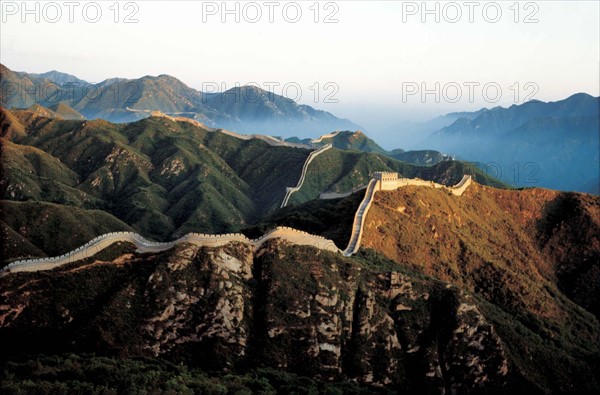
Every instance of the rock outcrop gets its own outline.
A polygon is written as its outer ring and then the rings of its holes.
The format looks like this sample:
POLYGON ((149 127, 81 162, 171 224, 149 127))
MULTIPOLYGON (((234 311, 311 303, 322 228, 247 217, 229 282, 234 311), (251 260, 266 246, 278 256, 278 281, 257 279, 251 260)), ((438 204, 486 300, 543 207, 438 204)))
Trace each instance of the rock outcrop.
POLYGON ((214 247, 181 244, 168 251, 139 254, 128 244, 115 245, 92 258, 45 272, 15 273, 0 278, 0 345, 7 356, 50 352, 56 349, 76 352, 89 351, 112 355, 159 357, 201 366, 208 369, 232 371, 246 367, 267 366, 325 380, 356 380, 363 383, 417 392, 444 393, 469 393, 503 387, 519 372, 512 371, 502 341, 477 304, 470 296, 449 285, 393 271, 378 271, 338 254, 306 246, 293 245, 281 239, 267 240, 257 251, 240 241, 214 247))

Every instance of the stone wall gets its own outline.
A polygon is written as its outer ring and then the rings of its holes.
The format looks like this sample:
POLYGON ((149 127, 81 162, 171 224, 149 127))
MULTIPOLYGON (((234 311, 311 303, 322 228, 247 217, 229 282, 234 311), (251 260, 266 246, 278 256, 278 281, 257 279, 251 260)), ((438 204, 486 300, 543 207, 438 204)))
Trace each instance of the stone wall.
POLYGON ((374 178, 379 180, 383 182, 398 180, 398 173, 394 172, 374 172, 374 178))
POLYGON ((457 196, 461 196, 472 181, 472 177, 469 175, 464 175, 460 182, 453 186, 449 187, 443 185, 432 181, 422 180, 417 178, 413 179, 407 178, 396 178, 386 177, 380 184, 379 190, 395 190, 401 187, 412 186, 424 186, 439 189, 445 189, 457 196))
POLYGON ((322 200, 335 199, 346 197, 351 195, 359 191, 363 190, 367 188, 367 185, 362 185, 348 192, 343 193, 331 192, 324 192, 320 193, 319 198, 320 199, 322 200))
POLYGON ((453 194, 457 196, 461 196, 468 187, 472 184, 473 180, 472 176, 468 175, 464 175, 461 181, 454 186, 450 188, 450 189, 453 194))
POLYGON ((311 152, 304 163, 300 178, 296 187, 288 187, 280 208, 285 207, 288 203, 289 199, 293 193, 297 192, 302 187, 309 164, 313 161, 315 157, 331 148, 332 148, 332 144, 328 144, 316 150, 311 152))
POLYGON ((372 203, 374 195, 380 185, 381 181, 373 177, 369 183, 364 197, 355 215, 353 223, 352 232, 349 242, 346 248, 343 252, 344 256, 349 256, 355 253, 359 249, 363 231, 364 223, 367 213, 372 203))
POLYGON ((327 134, 323 135, 318 138, 311 140, 311 143, 318 143, 322 142, 323 139, 329 139, 334 137, 341 132, 338 129, 337 131, 327 134))
POLYGON ((214 235, 210 234, 190 233, 174 241, 168 242, 157 242, 151 241, 134 232, 114 232, 98 236, 82 246, 65 254, 55 257, 21 260, 10 263, 1 272, 12 272, 49 270, 62 265, 91 257, 111 245, 118 242, 128 242, 136 245, 138 252, 159 252, 167 250, 181 243, 188 243, 200 246, 209 246, 214 247, 224 245, 233 242, 240 242, 253 245, 254 249, 260 247, 265 241, 276 238, 280 238, 299 245, 307 245, 334 252, 340 252, 332 241, 321 236, 314 235, 288 227, 277 227, 257 239, 252 240, 240 233, 214 235))
MULTIPOLYGON (((0 273, 28 271, 48 270, 62 265, 91 257, 100 251, 117 242, 129 242, 135 245, 139 252, 160 252, 171 248, 180 243, 189 243, 200 246, 220 246, 232 242, 240 242, 250 244, 256 249, 269 239, 280 238, 298 245, 306 245, 333 252, 342 252, 346 256, 352 255, 359 249, 366 217, 376 192, 383 190, 394 190, 403 186, 413 185, 447 189, 456 196, 461 196, 472 182, 472 176, 465 175, 454 187, 448 187, 429 181, 415 179, 399 178, 393 179, 393 173, 384 174, 380 173, 379 177, 373 178, 369 183, 364 197, 355 214, 351 236, 345 251, 340 251, 332 241, 323 237, 288 227, 278 227, 268 232, 259 238, 252 240, 240 233, 224 234, 212 234, 190 233, 174 241, 168 242, 156 242, 149 240, 134 232, 114 232, 98 236, 82 246, 63 255, 54 257, 22 260, 15 261, 6 266, 0 273)), ((315 156, 332 147, 329 145, 311 153, 315 156)), ((308 158, 305 164, 300 184, 303 182, 305 170, 312 159, 308 158)))
POLYGON ((430 181, 418 179, 398 178, 397 173, 385 172, 376 172, 374 177, 369 184, 364 197, 355 215, 351 236, 348 244, 346 248, 343 252, 344 256, 349 256, 357 252, 360 246, 364 224, 369 209, 372 203, 374 195, 378 191, 382 191, 395 190, 401 187, 412 185, 446 189, 456 196, 461 196, 469 185, 473 182, 471 175, 464 175, 460 182, 454 186, 449 187, 430 181))

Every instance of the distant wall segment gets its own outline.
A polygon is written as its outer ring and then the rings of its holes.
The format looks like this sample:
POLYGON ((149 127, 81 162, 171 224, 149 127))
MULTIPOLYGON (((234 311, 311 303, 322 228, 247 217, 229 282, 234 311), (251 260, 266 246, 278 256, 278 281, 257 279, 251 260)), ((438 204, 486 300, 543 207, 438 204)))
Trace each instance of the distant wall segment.
POLYGON ((307 158, 303 166, 300 178, 296 186, 294 187, 290 187, 286 188, 286 193, 282 202, 280 208, 286 207, 292 194, 300 190, 303 184, 309 164, 319 155, 327 150, 332 148, 332 144, 328 144, 316 150, 311 152, 307 158))

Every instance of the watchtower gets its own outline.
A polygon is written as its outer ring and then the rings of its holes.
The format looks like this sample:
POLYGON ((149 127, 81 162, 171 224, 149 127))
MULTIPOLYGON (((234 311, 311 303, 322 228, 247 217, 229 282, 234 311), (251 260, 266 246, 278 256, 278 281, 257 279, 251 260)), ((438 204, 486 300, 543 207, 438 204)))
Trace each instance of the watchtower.
POLYGON ((394 181, 398 180, 398 173, 396 172, 381 172, 377 171, 379 172, 374 172, 374 178, 379 180, 383 182, 386 181, 394 181))

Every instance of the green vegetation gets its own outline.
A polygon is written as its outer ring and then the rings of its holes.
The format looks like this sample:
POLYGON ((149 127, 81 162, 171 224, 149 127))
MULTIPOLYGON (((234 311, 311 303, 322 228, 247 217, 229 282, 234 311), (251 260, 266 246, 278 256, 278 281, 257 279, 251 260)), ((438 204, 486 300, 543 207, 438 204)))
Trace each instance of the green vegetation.
POLYGON ((381 147, 374 141, 366 136, 365 134, 360 131, 353 132, 351 131, 340 131, 335 136, 328 138, 322 138, 322 144, 331 144, 336 148, 343 150, 348 150, 377 153, 384 155, 389 155, 389 153, 381 147))
POLYGON ((431 166, 418 166, 403 162, 378 154, 354 151, 345 151, 337 149, 330 149, 314 159, 308 169, 303 187, 290 198, 290 203, 296 204, 318 198, 321 192, 346 192, 360 186, 366 185, 375 171, 383 171, 398 172, 401 176, 409 178, 418 178, 434 181, 446 185, 453 185, 459 182, 464 174, 473 174, 475 181, 481 184, 502 188, 509 187, 487 175, 477 165, 458 161, 443 161, 431 166))
POLYGON ((273 395, 278 394, 315 395, 319 394, 336 395, 386 394, 391 392, 373 387, 368 387, 352 382, 324 383, 311 378, 266 368, 251 370, 245 373, 234 373, 208 374, 200 370, 158 359, 142 358, 113 358, 98 356, 91 354, 61 354, 63 355, 39 356, 34 359, 6 362, 0 365, 0 393, 7 395, 18 395, 83 394, 89 395, 130 394, 172 394, 241 395, 250 394, 273 395))
MULTIPOLYGON (((25 239, 31 244, 26 251, 33 253, 38 249, 49 255, 66 252, 98 231, 123 230, 125 224, 145 236, 160 241, 173 239, 190 232, 224 233, 251 227, 262 230, 273 224, 293 226, 331 238, 341 247, 346 244, 356 205, 315 202, 294 213, 294 209, 277 211, 285 193, 285 188, 296 184, 309 150, 284 146, 273 146, 260 139, 243 140, 187 122, 175 122, 166 118, 152 117, 128 124, 114 124, 101 120, 86 121, 51 119, 28 110, 0 110, 2 114, 2 182, 0 192, 4 199, 31 203, 44 202, 58 204, 45 206, 47 210, 56 209, 55 218, 65 213, 67 226, 41 229, 34 238, 25 233, 33 223, 33 216, 9 218, 15 211, 7 211, 5 223, 12 228, 12 244, 26 246, 25 239), (106 224, 96 230, 80 231, 67 214, 74 208, 104 211, 110 220, 101 221, 106 224), (67 237, 69 227, 74 227, 76 237, 67 237), (335 228, 329 226, 335 218, 341 226, 335 228), (316 212, 312 217, 304 217, 306 210, 316 212)), ((310 165, 304 187, 290 199, 295 205, 317 199, 321 191, 347 191, 367 183, 373 171, 384 170, 397 171, 408 177, 419 177, 449 184, 457 182, 469 170, 463 162, 445 161, 432 166, 414 166, 379 154, 332 149, 317 157, 310 165)), ((475 170, 477 181, 486 184, 501 185, 475 170)), ((21 255, 16 250, 4 259, 21 255)))
POLYGON ((564 193, 545 204, 542 216, 536 225, 536 237, 538 246, 543 252, 552 257, 554 264, 557 269, 557 285, 564 294, 600 319, 600 260, 600 243, 598 239, 600 232, 600 196, 596 196, 574 193, 564 193))
POLYGON ((63 102, 48 106, 50 110, 54 111, 56 115, 63 119, 68 120, 81 120, 86 119, 81 114, 63 102))
POLYGON ((26 202, 0 201, 0 219, 4 225, 1 231, 3 236, 0 242, 3 263, 16 258, 47 256, 57 256, 72 250, 86 243, 90 240, 99 235, 115 231, 132 231, 128 225, 107 213, 99 210, 86 210, 70 206, 39 202, 26 202))
MULTIPOLYGON (((349 131, 340 131, 334 137, 322 138, 320 144, 325 144, 330 143, 336 148, 343 150, 347 150, 379 154, 385 156, 404 162, 420 166, 431 166, 443 161, 451 160, 450 156, 437 151, 429 150, 406 151, 402 149, 396 149, 388 151, 379 146, 376 142, 369 138, 360 131, 353 132, 349 131)), ((285 140, 292 142, 303 142, 299 139, 295 138, 285 140)))
POLYGON ((368 248, 362 248, 357 253, 350 257, 353 260, 368 270, 375 273, 399 272, 423 279, 429 278, 417 271, 412 270, 405 265, 401 265, 375 250, 368 248))
POLYGON ((132 124, 118 125, 99 120, 93 121, 66 121, 36 117, 26 111, 14 111, 5 130, 15 141, 3 142, 3 195, 10 200, 44 201, 106 211, 146 236, 163 240, 176 237, 191 231, 215 233, 233 231, 255 221, 279 206, 287 186, 295 183, 309 151, 304 149, 272 146, 261 140, 243 140, 218 132, 213 132, 185 122, 175 122, 162 118, 149 118, 132 124), (26 128, 28 133, 9 132, 26 128))
POLYGON ((600 353, 596 344, 587 339, 597 336, 598 323, 585 312, 575 309, 576 320, 558 326, 549 320, 530 314, 508 311, 477 296, 478 305, 503 341, 509 357, 516 368, 520 370, 530 383, 535 383, 535 387, 519 384, 526 388, 528 393, 571 393, 572 388, 578 388, 578 393, 595 393, 600 385, 600 378, 597 373, 600 369, 600 353))

